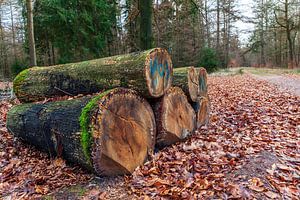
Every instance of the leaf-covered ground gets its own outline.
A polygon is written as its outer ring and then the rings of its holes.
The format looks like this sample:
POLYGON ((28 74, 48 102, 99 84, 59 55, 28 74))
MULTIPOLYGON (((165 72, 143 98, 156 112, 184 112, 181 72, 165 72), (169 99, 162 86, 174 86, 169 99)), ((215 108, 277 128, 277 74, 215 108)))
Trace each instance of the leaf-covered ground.
MULTIPOLYGON (((0 106, 1 117, 0 148, 0 196, 5 197, 16 197, 31 198, 57 191, 60 187, 78 184, 87 184, 86 189, 79 195, 88 198, 96 196, 101 199, 116 199, 120 197, 148 199, 227 199, 231 198, 260 199, 298 199, 300 195, 300 97, 282 91, 264 81, 255 80, 248 75, 238 75, 223 77, 209 77, 209 91, 211 102, 211 122, 209 126, 201 129, 187 141, 176 144, 155 154, 152 160, 136 170, 132 176, 115 179, 116 184, 110 179, 102 179, 98 181, 87 181, 94 177, 86 174, 78 168, 68 167, 61 159, 50 159, 45 155, 13 138, 8 134, 4 125, 6 112, 12 105, 7 102, 2 102, 0 106), (110 187, 101 187, 107 183, 110 187)), ((56 192, 52 196, 58 199, 66 197, 56 192)))

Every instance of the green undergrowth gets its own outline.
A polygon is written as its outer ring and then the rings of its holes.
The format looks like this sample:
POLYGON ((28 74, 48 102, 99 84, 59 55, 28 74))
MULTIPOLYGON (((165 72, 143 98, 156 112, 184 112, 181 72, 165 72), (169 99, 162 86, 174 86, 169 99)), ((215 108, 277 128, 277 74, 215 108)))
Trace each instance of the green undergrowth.
POLYGON ((90 127, 91 116, 95 109, 99 100, 104 96, 108 94, 111 90, 108 90, 96 96, 89 101, 87 105, 83 108, 79 119, 81 131, 81 143, 83 150, 85 156, 87 160, 91 163, 90 152, 91 154, 90 149, 92 142, 91 125, 90 127))

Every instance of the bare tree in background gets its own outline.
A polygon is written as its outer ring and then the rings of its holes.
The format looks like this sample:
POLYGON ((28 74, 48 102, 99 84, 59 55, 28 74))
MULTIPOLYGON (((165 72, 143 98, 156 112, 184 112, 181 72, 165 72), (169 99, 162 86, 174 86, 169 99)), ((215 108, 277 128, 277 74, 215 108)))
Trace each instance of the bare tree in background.
POLYGON ((34 33, 33 18, 32 5, 32 1, 30 0, 26 0, 27 14, 27 20, 28 32, 29 45, 30 57, 30 66, 35 66, 37 65, 36 56, 35 42, 34 37, 34 33))

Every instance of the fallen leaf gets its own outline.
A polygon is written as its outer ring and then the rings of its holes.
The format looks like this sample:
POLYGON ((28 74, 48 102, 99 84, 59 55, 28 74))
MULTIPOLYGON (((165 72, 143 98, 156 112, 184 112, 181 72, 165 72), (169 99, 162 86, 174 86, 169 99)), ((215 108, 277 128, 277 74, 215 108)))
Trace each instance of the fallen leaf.
POLYGON ((275 193, 271 191, 268 191, 264 193, 267 197, 273 199, 277 199, 279 196, 275 193))

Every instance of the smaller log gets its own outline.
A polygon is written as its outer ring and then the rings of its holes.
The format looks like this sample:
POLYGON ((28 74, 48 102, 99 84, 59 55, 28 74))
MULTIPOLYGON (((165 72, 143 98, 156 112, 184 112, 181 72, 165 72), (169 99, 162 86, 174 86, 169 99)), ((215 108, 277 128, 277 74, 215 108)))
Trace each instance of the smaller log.
POLYGON ((198 93, 200 97, 197 103, 198 103, 198 110, 196 111, 197 115, 197 128, 201 128, 200 127, 208 124, 209 122, 210 106, 210 102, 208 94, 207 77, 207 72, 205 68, 201 67, 200 69, 199 67, 199 93, 198 93))
POLYGON ((207 74, 206 69, 202 67, 198 68, 190 67, 186 67, 184 68, 178 68, 174 69, 173 76, 173 85, 180 87, 184 91, 188 98, 189 103, 191 104, 194 109, 196 113, 197 119, 197 128, 198 128, 209 123, 209 118, 210 104, 209 102, 207 82, 207 74))
POLYGON ((197 102, 199 98, 199 73, 197 69, 192 66, 190 67, 173 69, 173 85, 179 87, 184 91, 190 102, 197 102))
POLYGON ((208 97, 202 97, 197 104, 198 107, 196 112, 197 118, 197 128, 201 128, 200 127, 208 124, 209 122, 210 105, 210 102, 208 97))
POLYGON ((196 117, 195 112, 191 106, 188 102, 187 98, 183 91, 178 87, 171 87, 166 93, 163 97, 159 99, 153 104, 155 117, 156 117, 157 130, 156 147, 161 148, 173 144, 186 138, 194 132, 196 125, 196 117))
POLYGON ((207 72, 205 68, 201 67, 199 69, 199 89, 198 96, 203 97, 208 97, 208 93, 207 80, 207 72))

